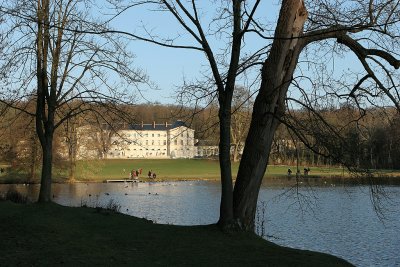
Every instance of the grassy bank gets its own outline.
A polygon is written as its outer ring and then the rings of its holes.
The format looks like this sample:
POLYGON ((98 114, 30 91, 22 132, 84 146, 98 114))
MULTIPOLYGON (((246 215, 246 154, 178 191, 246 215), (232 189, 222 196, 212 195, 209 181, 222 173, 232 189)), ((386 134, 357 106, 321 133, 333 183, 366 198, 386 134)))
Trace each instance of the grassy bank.
MULTIPOLYGON (((203 179, 218 180, 220 176, 219 173, 219 162, 215 160, 196 159, 177 159, 173 160, 167 159, 111 159, 107 160, 78 161, 77 166, 76 181, 86 181, 101 182, 107 179, 127 179, 131 170, 141 168, 143 171, 140 177, 142 180, 146 180, 148 171, 151 170, 157 174, 157 180, 180 180, 203 179)), ((320 178, 349 176, 345 170, 340 168, 316 167, 311 167, 309 178, 317 177, 320 178)), ((26 170, 11 169, 0 176, 0 183, 22 183, 26 182, 26 170)), ((296 166, 280 166, 270 165, 267 170, 266 177, 267 179, 287 177, 287 173, 288 167, 292 169, 294 177, 296 166)), ((55 167, 53 177, 55 182, 65 182, 67 177, 67 170, 55 167)), ((232 164, 232 174, 236 175, 240 163, 236 162, 232 164)), ((386 171, 382 173, 391 176, 400 176, 400 172, 386 171)), ((32 182, 39 182, 37 178, 32 182)), ((301 170, 305 167, 310 166, 302 166, 301 170)), ((39 172, 36 177, 40 177, 39 172)))
POLYGON ((98 209, 64 207, 54 204, 37 204, 25 205, 8 202, 0 201, 0 231, 1 235, 0 250, 0 266, 119 266, 123 265, 130 266, 350 266, 347 262, 330 255, 319 253, 282 247, 264 240, 253 234, 245 233, 226 234, 221 232, 214 226, 197 226, 189 227, 154 224, 146 220, 98 209))

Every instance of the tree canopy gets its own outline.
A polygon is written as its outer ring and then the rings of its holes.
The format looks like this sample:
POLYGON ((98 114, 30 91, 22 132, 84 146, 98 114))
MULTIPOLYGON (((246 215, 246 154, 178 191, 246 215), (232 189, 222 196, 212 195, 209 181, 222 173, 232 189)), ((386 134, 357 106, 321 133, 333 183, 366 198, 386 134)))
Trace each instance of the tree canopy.
POLYGON ((39 1, 25 0, 23 1, 1 1, 0 12, 3 21, 0 25, 1 38, 0 65, 0 101, 6 107, 12 107, 35 117, 36 128, 43 154, 41 188, 39 201, 50 202, 53 136, 55 129, 70 118, 83 113, 94 111, 88 103, 96 103, 118 112, 116 103, 132 103, 132 88, 140 82, 146 82, 146 76, 132 65, 133 56, 122 39, 109 33, 97 34, 87 33, 108 28, 107 21, 102 21, 95 17, 97 6, 91 1, 78 1, 72 0, 62 1, 43 0, 39 1), (35 109, 27 109, 30 104, 34 103, 35 109))

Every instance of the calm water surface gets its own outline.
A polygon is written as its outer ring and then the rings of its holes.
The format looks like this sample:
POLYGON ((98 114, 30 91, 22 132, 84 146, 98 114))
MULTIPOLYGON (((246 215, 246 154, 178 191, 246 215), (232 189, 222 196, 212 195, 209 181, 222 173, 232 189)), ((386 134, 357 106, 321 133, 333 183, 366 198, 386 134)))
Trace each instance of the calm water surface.
MULTIPOLYGON (((264 227, 264 236, 269 240, 279 244, 296 248, 325 252, 341 257, 358 266, 400 266, 400 187, 386 187, 385 191, 390 200, 385 202, 383 213, 386 219, 380 219, 374 211, 371 201, 368 187, 333 187, 329 186, 310 189, 289 190, 289 187, 271 187, 263 186, 260 192, 259 202, 258 225, 264 227)), ((57 184, 53 185, 54 201, 62 205, 75 206, 87 205, 92 206, 107 205, 111 200, 121 205, 121 212, 139 217, 143 217, 161 223, 184 225, 207 224, 215 223, 218 219, 220 188, 219 183, 199 181, 193 182, 152 183, 66 184, 57 184)), ((25 186, 17 184, 16 189, 27 194, 33 199, 37 199, 38 185, 25 186)), ((0 185, 0 191, 5 191, 9 185, 0 185)))

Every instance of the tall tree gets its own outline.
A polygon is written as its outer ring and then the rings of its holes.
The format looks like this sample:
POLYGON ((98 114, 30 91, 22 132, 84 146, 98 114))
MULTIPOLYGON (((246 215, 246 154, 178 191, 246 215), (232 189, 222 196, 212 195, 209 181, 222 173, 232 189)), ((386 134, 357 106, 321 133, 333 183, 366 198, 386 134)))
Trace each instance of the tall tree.
POLYGON ((21 1, 2 1, 0 8, 1 17, 7 22, 0 25, 1 36, 0 87, 1 93, 0 101, 5 104, 16 107, 21 111, 29 114, 35 117, 36 130, 42 149, 42 162, 41 185, 38 202, 51 202, 51 191, 54 133, 57 128, 70 118, 82 113, 92 111, 85 103, 92 102, 100 103, 106 107, 113 108, 118 103, 130 102, 130 94, 126 89, 131 86, 143 81, 145 77, 132 66, 132 56, 128 51, 124 42, 110 34, 92 35, 88 33, 95 30, 108 28, 107 22, 95 20, 97 7, 92 1, 80 0, 55 1, 50 0, 25 0, 21 1), (19 101, 35 102, 36 109, 33 113, 17 105, 19 101))
MULTIPOLYGON (((222 62, 218 62, 218 56, 212 48, 208 35, 202 24, 196 1, 186 3, 179 1, 141 1, 133 5, 146 3, 155 4, 164 11, 170 12, 180 25, 195 41, 196 45, 175 45, 169 42, 159 41, 152 37, 145 38, 130 34, 133 37, 160 45, 173 48, 182 48, 195 50, 203 52, 208 60, 214 87, 213 90, 216 90, 219 107, 218 115, 219 119, 219 162, 220 166, 222 190, 221 199, 219 225, 231 225, 233 220, 233 188, 230 157, 231 139, 231 108, 234 89, 239 68, 240 57, 243 35, 249 26, 253 16, 253 12, 249 15, 242 8, 242 1, 238 0, 234 0, 228 5, 231 9, 227 12, 232 18, 232 38, 228 47, 230 58, 227 70, 222 62), (247 22, 243 24, 244 17, 248 17, 247 22)), ((125 10, 131 5, 123 6, 118 2, 120 10, 125 10)), ((195 88, 200 88, 196 85, 195 88)), ((257 1, 256 7, 259 1, 257 1)))
MULTIPOLYGON (((378 63, 390 78, 390 73, 387 67, 400 68, 400 63, 389 50, 382 46, 378 47, 371 36, 364 45, 362 37, 376 35, 386 39, 395 45, 396 34, 390 30, 398 31, 392 24, 398 24, 398 11, 396 1, 352 1, 348 3, 344 1, 314 1, 312 14, 309 18, 304 1, 300 0, 283 0, 281 6, 279 17, 276 27, 271 49, 268 56, 262 64, 260 89, 255 101, 252 120, 237 178, 234 194, 234 215, 244 229, 253 229, 258 193, 267 166, 273 138, 276 128, 284 118, 286 107, 285 102, 288 97, 288 90, 293 80, 295 70, 298 65, 300 55, 306 47, 316 42, 332 39, 355 54, 360 61, 366 72, 365 76, 343 95, 353 98, 356 102, 364 96, 359 91, 366 91, 372 102, 375 94, 371 90, 379 89, 399 110, 399 101, 397 89, 393 79, 388 85, 381 82, 382 76, 374 71, 369 60, 378 63), (373 88, 363 83, 368 79, 377 86, 373 88), (346 16, 350 13, 359 19, 353 20, 346 16), (308 18, 309 22, 306 32, 303 28, 308 18)), ((333 147, 334 150, 340 151, 340 147, 333 147)), ((311 105, 306 106, 312 109, 311 105)))
POLYGON ((340 155, 346 146, 341 134, 321 113, 327 105, 347 101, 354 103, 360 111, 371 105, 379 106, 381 98, 385 103, 390 102, 400 111, 397 70, 400 66, 397 51, 399 47, 399 2, 394 0, 341 0, 337 1, 317 0, 313 1, 293 0, 283 0, 278 3, 279 16, 277 21, 268 24, 258 15, 269 11, 264 7, 260 8, 266 2, 239 0, 213 2, 213 8, 207 8, 204 4, 199 9, 200 1, 173 1, 161 0, 157 1, 127 1, 127 6, 120 6, 125 1, 118 1, 121 12, 143 4, 151 4, 171 14, 178 24, 192 40, 189 44, 177 43, 178 38, 162 38, 152 33, 145 37, 127 33, 126 34, 141 40, 167 47, 201 51, 207 59, 211 80, 188 86, 187 82, 184 87, 193 89, 187 93, 197 104, 200 97, 217 98, 219 105, 220 135, 220 159, 222 191, 219 224, 225 227, 235 226, 245 230, 253 230, 259 189, 267 167, 274 135, 280 123, 285 123, 298 138, 312 149, 317 143, 324 148, 313 152, 330 151, 325 154, 340 161, 340 155), (253 109, 251 122, 235 185, 233 190, 229 150, 231 143, 232 96, 239 76, 252 70, 256 77, 257 93, 253 109), (318 123, 319 136, 310 137, 312 132, 305 128, 298 128, 287 114, 289 110, 306 108, 314 121, 318 123), (327 60, 327 54, 335 58, 351 55, 360 63, 358 68, 353 68, 338 75, 328 64, 334 60, 327 60), (257 49, 253 49, 248 43, 255 44, 252 38, 250 42, 243 41, 253 36, 259 36, 263 45, 257 49), (317 67, 314 72, 301 69, 299 62, 301 55, 310 69, 317 67), (222 43, 229 44, 223 49, 217 45, 222 43), (299 75, 295 76, 295 70, 299 70, 299 75), (326 140, 321 137, 333 137, 326 140), (267 34, 274 32, 273 36, 267 34))

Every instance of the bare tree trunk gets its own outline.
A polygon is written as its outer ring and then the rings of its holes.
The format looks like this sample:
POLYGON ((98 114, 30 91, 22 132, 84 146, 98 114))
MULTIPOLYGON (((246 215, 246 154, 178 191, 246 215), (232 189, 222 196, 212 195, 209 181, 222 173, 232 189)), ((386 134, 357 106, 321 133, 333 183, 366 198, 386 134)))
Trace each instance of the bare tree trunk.
POLYGON ((49 1, 43 0, 43 2, 38 2, 38 20, 37 49, 37 69, 37 89, 36 116, 36 130, 41 146, 43 154, 42 164, 41 183, 38 202, 51 202, 52 166, 52 151, 54 131, 54 112, 56 103, 55 94, 55 87, 52 79, 50 83, 54 86, 50 86, 51 91, 49 95, 49 82, 47 68, 48 64, 48 57, 50 37, 49 26, 49 10, 50 6, 49 1))
POLYGON ((235 186, 234 191, 234 216, 241 228, 245 230, 253 230, 258 196, 261 183, 265 173, 268 162, 274 135, 281 119, 285 111, 285 98, 303 45, 298 37, 302 34, 304 22, 307 18, 307 12, 302 0, 283 0, 275 34, 275 39, 272 45, 270 53, 263 65, 261 76, 261 80, 260 91, 255 101, 252 119, 235 186))
POLYGON ((41 180, 41 185, 40 189, 38 202, 50 202, 51 200, 51 195, 52 173, 52 150, 53 138, 53 134, 52 132, 50 133, 46 133, 46 141, 44 145, 43 147, 42 145, 43 155, 42 167, 41 180))
POLYGON ((231 59, 225 86, 225 89, 221 78, 218 72, 216 63, 208 44, 204 45, 203 46, 210 61, 218 89, 218 99, 220 107, 219 111, 220 129, 219 157, 221 176, 221 191, 220 214, 218 225, 225 229, 234 226, 233 215, 233 189, 231 165, 230 151, 231 139, 231 122, 232 118, 231 111, 233 94, 235 87, 235 83, 240 55, 242 35, 241 30, 241 1, 234 0, 232 2, 234 18, 233 23, 234 26, 231 53, 231 59))
MULTIPOLYGON (((274 133, 278 125, 278 121, 273 116, 269 116, 264 126, 253 121, 259 119, 255 117, 252 121, 240 165, 234 191, 234 216, 242 229, 250 231, 254 229, 254 221, 257 203, 258 195, 262 180, 265 173, 273 140, 274 133)), ((254 110, 259 108, 255 105, 254 110)))
POLYGON ((230 110, 226 112, 221 108, 219 113, 220 121, 220 131, 219 154, 219 159, 221 175, 221 192, 220 213, 220 217, 218 223, 220 226, 225 227, 231 225, 233 218, 233 189, 231 168, 230 153, 230 131, 231 119, 230 110))

